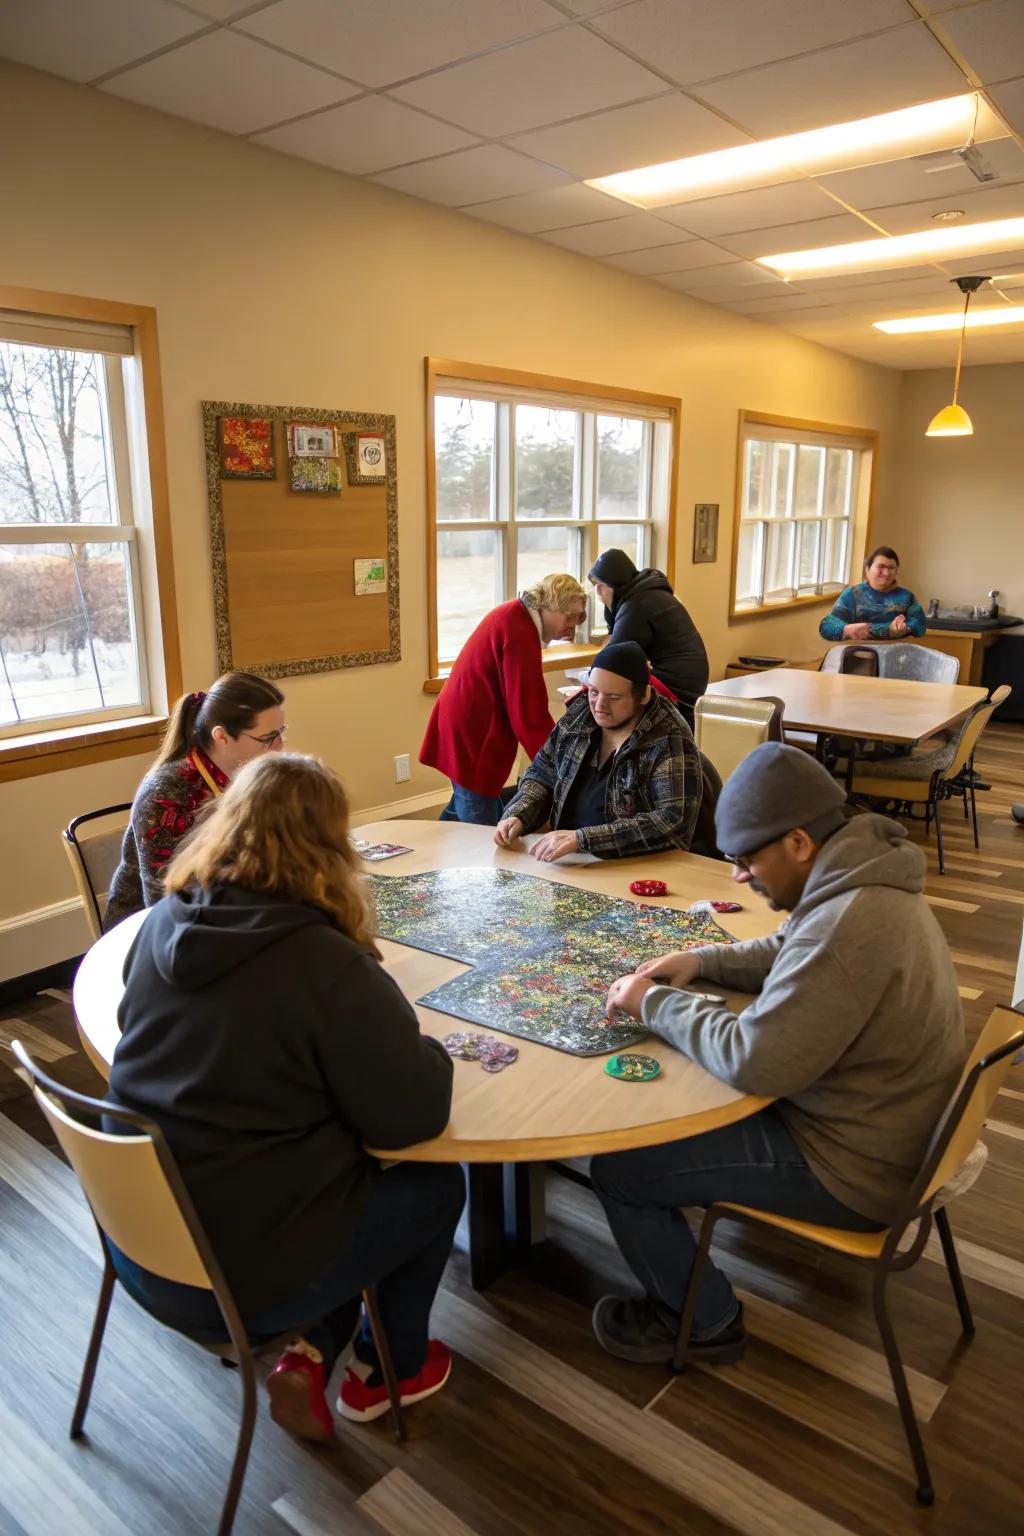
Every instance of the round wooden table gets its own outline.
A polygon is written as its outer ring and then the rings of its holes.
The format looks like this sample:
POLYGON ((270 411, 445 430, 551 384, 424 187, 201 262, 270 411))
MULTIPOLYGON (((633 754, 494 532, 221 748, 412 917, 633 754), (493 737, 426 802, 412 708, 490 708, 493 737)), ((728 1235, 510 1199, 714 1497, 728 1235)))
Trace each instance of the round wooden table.
MULTIPOLYGON (((519 1060, 501 1073, 489 1074, 474 1062, 455 1061, 451 1118, 442 1135, 401 1150, 401 1159, 486 1165, 521 1164, 659 1144, 737 1121, 761 1109, 769 1101, 739 1093, 654 1036, 635 1048, 660 1060, 663 1074, 653 1082, 633 1083, 613 1079, 603 1070, 607 1056, 583 1058, 518 1038, 519 1060)), ((717 919, 736 939, 772 933, 779 921, 763 901, 732 882, 730 865, 691 854, 672 853, 627 860, 541 864, 522 846, 506 851, 494 846, 492 829, 457 823, 402 820, 358 827, 357 835, 366 841, 402 844, 413 852, 385 861, 364 864, 365 870, 385 878, 453 867, 502 868, 628 900, 631 880, 650 877, 666 881, 670 893, 651 904, 686 909, 694 900, 742 900, 744 911, 717 919)), ((87 952, 74 982, 74 1008, 84 1048, 100 1072, 107 1076, 119 1035, 117 1016, 125 955, 147 914, 139 912, 115 927, 87 952)), ((458 1020, 415 1003, 418 997, 469 968, 458 961, 382 940, 383 963, 416 1008, 424 1032, 439 1037, 463 1026, 458 1020)), ((734 1007, 750 999, 727 994, 734 1007)), ((380 1150, 378 1156, 394 1159, 394 1151, 380 1150)))

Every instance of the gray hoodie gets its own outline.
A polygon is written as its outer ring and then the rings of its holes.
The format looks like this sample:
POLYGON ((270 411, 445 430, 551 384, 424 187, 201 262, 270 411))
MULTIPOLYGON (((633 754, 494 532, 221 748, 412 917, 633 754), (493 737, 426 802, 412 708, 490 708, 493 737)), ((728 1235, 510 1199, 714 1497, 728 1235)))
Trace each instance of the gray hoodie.
POLYGON ((661 984, 648 990, 642 1007, 646 1026, 719 1078, 745 1093, 772 1098, 814 1174, 837 1199, 868 1218, 887 1224, 918 1171, 926 1145, 964 1064, 965 1044, 957 981, 943 933, 923 897, 925 859, 896 823, 875 814, 854 817, 820 848, 802 897, 782 930, 770 937, 699 949, 700 975, 711 983, 760 994, 741 1015, 661 984))

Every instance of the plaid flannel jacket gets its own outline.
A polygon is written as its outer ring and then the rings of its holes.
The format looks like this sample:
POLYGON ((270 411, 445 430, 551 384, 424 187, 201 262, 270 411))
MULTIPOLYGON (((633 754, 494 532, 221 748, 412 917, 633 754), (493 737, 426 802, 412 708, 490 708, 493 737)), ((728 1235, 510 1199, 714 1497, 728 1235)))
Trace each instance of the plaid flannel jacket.
MULTIPOLYGON (((608 777, 605 824, 577 830, 577 847, 601 857, 623 857, 690 847, 701 801, 702 777, 700 760, 691 731, 675 707, 655 693, 628 740, 616 751, 608 777)), ((523 778, 515 796, 502 815, 518 817, 525 833, 539 828, 548 818, 556 829, 566 796, 592 745, 594 723, 585 692, 571 702, 523 778)))

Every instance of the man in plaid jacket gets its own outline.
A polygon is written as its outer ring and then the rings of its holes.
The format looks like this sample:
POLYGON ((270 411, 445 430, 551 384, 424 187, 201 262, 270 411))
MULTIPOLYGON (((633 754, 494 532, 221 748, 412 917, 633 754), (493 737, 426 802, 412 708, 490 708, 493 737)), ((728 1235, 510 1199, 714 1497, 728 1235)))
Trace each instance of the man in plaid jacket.
POLYGON ((572 852, 585 851, 606 859, 689 848, 701 803, 702 771, 692 732, 675 707, 650 689, 648 660, 635 641, 607 645, 594 660, 586 691, 573 700, 528 769, 494 836, 499 846, 508 846, 515 838, 550 821, 552 830, 539 839, 531 851, 539 860, 552 863, 572 852))

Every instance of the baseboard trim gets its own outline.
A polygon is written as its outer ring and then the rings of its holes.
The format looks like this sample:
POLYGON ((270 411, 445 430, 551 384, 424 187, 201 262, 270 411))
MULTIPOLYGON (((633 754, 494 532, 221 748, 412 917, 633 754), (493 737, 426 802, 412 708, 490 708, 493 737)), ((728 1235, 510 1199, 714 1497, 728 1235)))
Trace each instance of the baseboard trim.
POLYGON ((83 953, 92 941, 81 900, 77 897, 0 920, 0 984, 63 963, 83 953))
POLYGON ((361 826, 371 822, 398 819, 410 816, 413 812, 445 804, 450 796, 450 788, 447 792, 435 790, 423 793, 390 803, 368 808, 352 814, 350 823, 354 826, 361 826))

